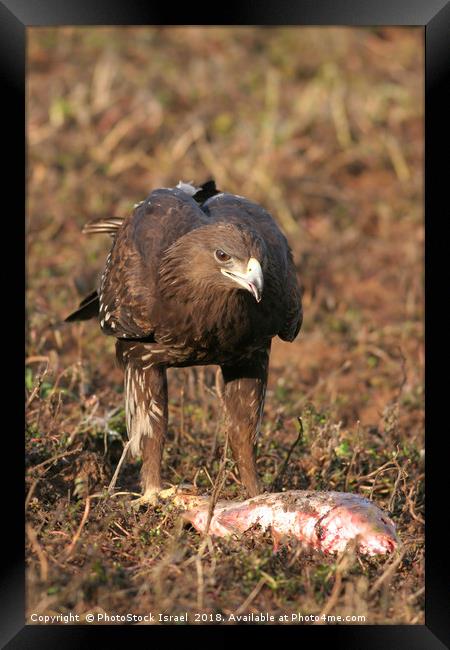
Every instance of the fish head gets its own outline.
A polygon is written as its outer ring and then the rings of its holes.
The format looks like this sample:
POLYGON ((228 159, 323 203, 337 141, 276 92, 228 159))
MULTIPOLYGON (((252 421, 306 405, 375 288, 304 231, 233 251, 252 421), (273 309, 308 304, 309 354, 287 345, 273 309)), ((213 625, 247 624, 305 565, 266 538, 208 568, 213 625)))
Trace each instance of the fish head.
POLYGON ((316 524, 316 533, 322 548, 328 552, 343 551, 350 540, 357 539, 357 550, 362 554, 373 556, 373 555, 390 553, 394 551, 399 542, 394 523, 382 510, 365 499, 364 503, 359 502, 348 505, 341 505, 331 509, 327 515, 316 524))

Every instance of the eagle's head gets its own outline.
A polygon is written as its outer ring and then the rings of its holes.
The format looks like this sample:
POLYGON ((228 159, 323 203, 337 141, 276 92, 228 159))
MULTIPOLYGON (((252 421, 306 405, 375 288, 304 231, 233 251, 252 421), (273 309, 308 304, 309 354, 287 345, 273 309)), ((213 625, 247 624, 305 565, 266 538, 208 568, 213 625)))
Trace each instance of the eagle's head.
POLYGON ((196 228, 180 238, 166 251, 160 267, 161 291, 168 295, 176 295, 180 289, 184 292, 190 288, 199 296, 206 293, 229 292, 239 290, 248 291, 257 302, 261 302, 264 285, 264 273, 267 263, 266 245, 262 238, 253 230, 240 224, 219 222, 196 228))

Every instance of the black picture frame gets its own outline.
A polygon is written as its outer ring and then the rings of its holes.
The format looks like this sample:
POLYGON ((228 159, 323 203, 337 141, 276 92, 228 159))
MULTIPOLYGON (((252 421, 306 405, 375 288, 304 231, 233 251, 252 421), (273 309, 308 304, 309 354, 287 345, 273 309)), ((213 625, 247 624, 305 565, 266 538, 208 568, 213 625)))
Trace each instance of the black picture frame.
MULTIPOLYGON (((307 0, 285 3, 262 0, 257 3, 225 4, 215 7, 216 13, 188 5, 148 6, 143 1, 83 0, 63 3, 59 0, 4 0, 0 6, 0 82, 2 86, 3 133, 11 138, 11 146, 2 150, 7 169, 3 177, 8 180, 3 192, 4 223, 9 227, 3 233, 4 249, 14 250, 13 239, 17 241, 17 251, 23 251, 24 232, 21 217, 25 212, 25 135, 26 29, 33 26, 86 25, 324 25, 371 26, 386 25, 423 26, 425 30, 425 199, 426 233, 425 257, 426 271, 426 450, 427 454, 426 475, 426 625, 406 626, 276 626, 245 629, 252 634, 277 635, 273 640, 289 642, 285 635, 301 642, 331 643, 347 648, 369 649, 406 648, 410 650, 444 648, 450 639, 449 557, 447 537, 448 507, 438 497, 446 491, 445 476, 448 456, 443 451, 447 421, 444 328, 447 322, 446 282, 441 292, 437 282, 445 278, 444 265, 447 242, 441 230, 445 216, 449 142, 447 121, 449 116, 450 4, 445 0, 307 0), (13 179, 18 183, 14 192, 10 187, 13 179)), ((140 640, 151 644, 172 639, 174 632, 183 633, 179 640, 186 640, 193 634, 201 636, 204 644, 222 644, 242 638, 242 626, 165 627, 113 626, 25 626, 25 587, 23 499, 24 495, 24 446, 21 434, 21 405, 13 406, 12 394, 21 395, 23 380, 17 350, 21 348, 19 327, 11 329, 10 318, 24 313, 21 300, 21 280, 24 269, 20 253, 12 256, 16 266, 4 273, 3 315, 8 314, 8 328, 4 335, 4 351, 11 353, 10 363, 3 357, 9 385, 7 403, 12 420, 2 440, 3 457, 2 540, 4 544, 0 606, 0 643, 6 648, 65 648, 105 646, 111 632, 116 643, 140 640), (7 477, 5 465, 11 465, 13 471, 7 477)))

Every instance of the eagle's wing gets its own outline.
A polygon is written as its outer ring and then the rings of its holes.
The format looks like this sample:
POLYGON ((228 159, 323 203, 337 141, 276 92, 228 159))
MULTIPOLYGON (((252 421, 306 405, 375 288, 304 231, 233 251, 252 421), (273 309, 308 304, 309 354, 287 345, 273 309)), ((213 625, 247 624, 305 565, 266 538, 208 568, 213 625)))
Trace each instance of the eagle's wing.
POLYGON ((152 335, 154 326, 153 314, 158 297, 158 270, 162 255, 177 239, 191 230, 207 223, 208 219, 193 198, 180 189, 159 189, 152 192, 145 201, 138 205, 117 231, 111 251, 108 256, 99 291, 99 318, 103 332, 123 338, 146 338, 152 335))
POLYGON ((290 248, 285 237, 270 214, 263 207, 237 195, 221 193, 213 196, 202 205, 202 209, 210 216, 211 221, 227 221, 253 228, 265 241, 269 263, 267 271, 267 285, 272 295, 273 307, 282 311, 281 323, 277 333, 283 340, 290 341, 294 340, 300 330, 302 322, 302 313, 301 290, 297 280, 296 272, 290 248))
POLYGON ((296 273, 294 262, 292 256, 291 250, 288 248, 288 259, 286 285, 286 316, 283 327, 279 332, 279 337, 283 340, 291 342, 296 338, 300 331, 303 319, 302 298, 302 290, 298 283, 296 273))

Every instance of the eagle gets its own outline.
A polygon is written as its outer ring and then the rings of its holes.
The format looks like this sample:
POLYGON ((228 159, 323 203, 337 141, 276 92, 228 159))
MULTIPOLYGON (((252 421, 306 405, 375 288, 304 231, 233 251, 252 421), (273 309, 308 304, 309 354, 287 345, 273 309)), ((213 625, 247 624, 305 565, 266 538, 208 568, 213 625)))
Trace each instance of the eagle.
POLYGON ((223 381, 222 398, 226 413, 226 432, 242 483, 251 497, 261 493, 256 467, 255 447, 263 413, 272 337, 278 336, 285 341, 293 341, 300 331, 302 320, 301 292, 291 250, 285 237, 267 210, 242 196, 219 191, 212 179, 197 187, 180 181, 176 187, 155 189, 124 218, 114 217, 89 222, 82 231, 87 234, 108 233, 113 240, 98 288, 80 303, 79 308, 65 319, 69 322, 97 317, 103 334, 115 337, 117 360, 124 373, 125 416, 131 454, 135 457, 142 456, 142 501, 152 502, 161 491, 161 459, 168 422, 168 401, 167 368, 212 365, 220 366, 223 381))

